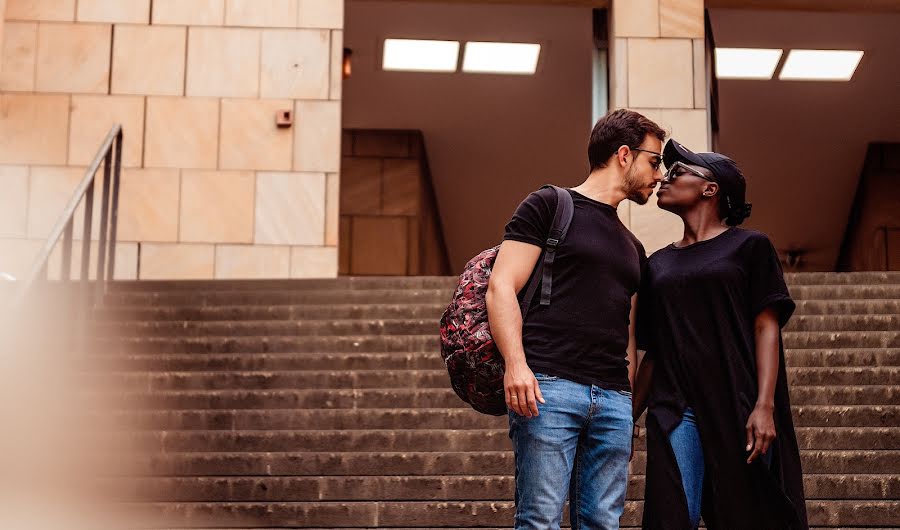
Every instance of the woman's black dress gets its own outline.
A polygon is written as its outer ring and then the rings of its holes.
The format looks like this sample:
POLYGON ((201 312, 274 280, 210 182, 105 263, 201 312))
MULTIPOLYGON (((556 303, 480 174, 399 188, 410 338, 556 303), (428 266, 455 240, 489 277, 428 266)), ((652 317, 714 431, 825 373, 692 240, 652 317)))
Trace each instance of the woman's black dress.
POLYGON ((690 525, 680 474, 667 435, 680 423, 683 410, 689 405, 695 411, 706 467, 703 495, 702 516, 707 528, 726 530, 808 529, 799 450, 792 421, 782 342, 775 395, 774 418, 777 436, 772 445, 769 466, 760 457, 748 466, 745 427, 758 397, 754 326, 756 316, 767 307, 776 308, 781 326, 785 326, 795 307, 786 287, 776 251, 765 234, 732 227, 715 238, 680 248, 670 245, 650 257, 638 303, 638 345, 655 361, 647 419, 647 463, 643 529, 690 529, 690 525))

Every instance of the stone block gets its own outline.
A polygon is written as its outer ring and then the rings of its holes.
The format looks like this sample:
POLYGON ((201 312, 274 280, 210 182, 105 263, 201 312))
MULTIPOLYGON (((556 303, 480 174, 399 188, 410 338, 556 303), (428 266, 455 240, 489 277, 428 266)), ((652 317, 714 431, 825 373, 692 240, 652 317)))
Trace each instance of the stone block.
POLYGON ((314 28, 343 29, 344 25, 344 0, 299 0, 298 13, 298 27, 305 28, 314 28))
POLYGON ((108 94, 110 66, 111 26, 100 24, 40 24, 38 30, 38 46, 36 66, 36 90, 42 92, 95 93, 108 94))
POLYGON ((8 274, 19 280, 24 281, 30 272, 34 262, 44 243, 42 240, 34 240, 14 238, 2 238, 0 241, 0 272, 8 274))
POLYGON ((122 171, 121 180, 118 231, 118 239, 124 241, 177 242, 178 236, 180 181, 178 169, 135 169, 122 171))
POLYGON ((326 178, 326 193, 325 216, 325 244, 328 246, 337 246, 339 239, 340 199, 340 174, 328 174, 326 178))
POLYGON ((145 167, 206 168, 217 168, 219 123, 219 101, 215 99, 150 97, 147 100, 145 145, 145 167))
POLYGON ((291 278, 333 278, 338 276, 338 249, 335 247, 293 247, 291 250, 291 278))
POLYGON ((351 274, 358 275, 407 275, 408 247, 408 222, 406 217, 378 217, 358 216, 353 218, 351 241, 351 274))
POLYGON ((6 22, 3 29, 2 69, 0 67, 0 91, 17 91, 30 92, 34 90, 37 43, 37 23, 19 22, 6 22))
POLYGON ((631 221, 630 230, 642 243, 648 255, 673 242, 680 240, 683 234, 683 224, 679 217, 658 207, 655 193, 645 206, 631 205, 630 214, 631 221))
POLYGON ((629 39, 628 48, 628 104, 633 107, 666 108, 693 108, 694 91, 693 78, 693 51, 691 39, 639 39, 629 39))
POLYGON ((340 210, 342 215, 372 215, 381 213, 382 195, 382 180, 383 160, 379 158, 343 157, 340 197, 340 210))
POLYGON ((710 150, 708 117, 706 109, 663 109, 659 124, 671 132, 671 136, 675 138, 686 147, 694 151, 706 151, 710 150))
POLYGON ((703 38, 705 33, 704 8, 704 0, 659 0, 659 13, 660 37, 688 38, 703 38))
MULTIPOLYGON (((35 166, 30 169, 29 182, 28 217, 28 238, 48 238, 52 230, 63 214, 77 187, 85 175, 85 168, 67 167, 49 167, 35 166)), ((98 239, 100 226, 102 194, 100 180, 95 184, 92 221, 92 239, 98 239)), ((83 235, 84 207, 84 199, 75 210, 73 229, 73 239, 81 239, 83 235)))
POLYGON ((29 181, 29 168, 25 166, 0 166, 0 187, 3 191, 0 195, 0 238, 23 238, 27 236, 27 213, 29 181))
POLYGON ((238 28, 202 28, 194 27, 189 29, 188 46, 186 96, 245 97, 256 98, 259 94, 260 52, 261 30, 238 28))
POLYGON ((329 97, 333 100, 340 100, 342 97, 343 71, 343 31, 337 30, 331 31, 331 73, 329 97))
POLYGON ((145 24, 150 24, 150 0, 78 0, 76 18, 80 22, 99 22, 145 24))
POLYGON ((416 215, 420 212, 422 175, 420 161, 412 159, 384 159, 383 178, 382 214, 391 215, 416 215))
POLYGON ((226 0, 225 26, 268 27, 295 27, 298 14, 297 0, 226 0))
POLYGON ((115 29, 111 90, 115 94, 162 95, 178 96, 183 95, 184 89, 185 54, 187 29, 183 27, 117 25, 115 29))
POLYGON ((69 121, 69 97, 60 95, 0 94, 0 164, 66 164, 69 121))
POLYGON ((73 95, 71 105, 69 149, 69 165, 88 166, 93 160, 101 144, 115 123, 121 124, 123 129, 123 141, 122 162, 124 167, 138 167, 142 165, 144 121, 144 98, 133 96, 85 96, 73 95))
MULTIPOLYGON (((137 280, 138 243, 117 243, 116 248, 115 261, 113 273, 113 280, 137 280)), ((61 246, 59 244, 54 250, 48 262, 48 274, 50 278, 56 280, 60 279, 62 260, 61 246)), ((69 279, 81 279, 81 269, 82 243, 73 244, 69 279)), ((90 257, 88 273, 88 278, 94 281, 97 277, 97 266, 99 255, 99 242, 93 240, 90 244, 90 257)))
POLYGON ((284 246, 240 245, 218 245, 216 250, 215 279, 251 279, 288 278, 290 273, 290 247, 284 246))
POLYGON ((293 131, 289 128, 279 128, 276 124, 276 115, 281 110, 290 110, 293 104, 292 100, 268 100, 224 99, 222 103, 221 118, 221 138, 219 144, 219 167, 223 169, 235 169, 289 171, 292 165, 293 147, 293 131))
POLYGON ((615 38, 636 37, 660 37, 660 0, 613 0, 611 12, 612 18, 612 33, 615 38))
POLYGON ((693 39, 693 54, 694 66, 693 70, 694 80, 694 108, 707 108, 707 96, 708 92, 707 85, 707 79, 705 39, 693 39))
POLYGON ((265 30, 262 34, 262 55, 260 89, 261 96, 265 98, 319 99, 327 99, 329 95, 329 32, 325 30, 265 30))
POLYGON ((215 245, 191 244, 168 244, 142 243, 140 255, 140 279, 144 280, 165 279, 181 280, 186 279, 213 279, 215 263, 215 245))
POLYGON ((324 245, 325 227, 326 178, 322 173, 259 173, 257 177, 256 190, 256 208, 255 243, 260 244, 301 245, 324 245))
POLYGON ((611 108, 628 108, 628 39, 624 38, 616 38, 610 40, 610 48, 609 53, 611 77, 609 81, 610 94, 609 95, 611 108))
POLYGON ((7 0, 6 15, 6 20, 45 21, 66 21, 70 22, 75 20, 75 14, 76 0, 7 0))
POLYGON ((250 172, 224 171, 183 171, 182 178, 179 241, 186 242, 244 243, 253 243, 254 223, 254 174, 250 172))
POLYGON ((190 26, 220 26, 224 24, 225 0, 154 0, 152 19, 152 24, 168 24, 190 26))
POLYGON ((341 119, 341 103, 337 101, 297 101, 295 108, 295 131, 294 170, 312 172, 339 172, 340 161, 341 119))

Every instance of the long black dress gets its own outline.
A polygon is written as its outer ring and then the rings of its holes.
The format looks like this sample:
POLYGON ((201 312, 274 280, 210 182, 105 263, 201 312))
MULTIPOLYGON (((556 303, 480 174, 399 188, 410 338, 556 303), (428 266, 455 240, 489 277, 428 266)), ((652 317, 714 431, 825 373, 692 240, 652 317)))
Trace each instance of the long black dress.
POLYGON ((701 514, 708 529, 731 530, 808 529, 800 457, 792 420, 782 344, 775 394, 774 418, 777 436, 770 449, 771 459, 767 466, 760 457, 748 466, 745 427, 758 397, 754 326, 755 317, 768 306, 776 309, 782 327, 796 308, 786 288, 779 259, 768 237, 758 232, 733 227, 716 237, 682 248, 671 245, 651 255, 639 299, 638 344, 655 361, 647 419, 647 463, 643 529, 690 529, 689 517, 680 475, 667 435, 680 423, 683 410, 689 406, 695 411, 706 467, 701 514))

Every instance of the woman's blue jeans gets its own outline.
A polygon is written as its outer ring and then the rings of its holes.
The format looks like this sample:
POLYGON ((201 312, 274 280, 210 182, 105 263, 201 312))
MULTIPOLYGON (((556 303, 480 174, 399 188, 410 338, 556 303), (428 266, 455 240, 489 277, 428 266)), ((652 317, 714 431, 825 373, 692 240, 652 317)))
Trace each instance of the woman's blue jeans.
POLYGON ((593 385, 583 385, 561 378, 535 373, 546 404, 538 404, 539 416, 528 418, 509 412, 510 433, 515 453, 516 475, 516 530, 554 530, 559 528, 565 501, 568 493, 571 525, 574 530, 613 530, 619 528, 619 521, 624 509, 633 429, 631 393, 606 389, 593 385))
POLYGON ((702 494, 705 468, 703 452, 699 433, 693 409, 687 408, 683 411, 681 423, 669 434, 669 440, 674 453, 681 476, 684 492, 686 497, 689 516, 692 528, 698 528, 701 515, 702 494))

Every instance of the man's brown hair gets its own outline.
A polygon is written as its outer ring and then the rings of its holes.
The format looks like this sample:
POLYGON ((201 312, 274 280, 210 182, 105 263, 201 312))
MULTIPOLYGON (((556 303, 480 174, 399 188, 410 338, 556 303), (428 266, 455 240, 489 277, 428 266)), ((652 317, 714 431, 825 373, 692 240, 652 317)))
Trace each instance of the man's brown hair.
POLYGON ((588 154, 591 171, 604 167, 611 156, 624 144, 632 149, 637 148, 642 144, 648 134, 657 137, 660 141, 664 141, 666 134, 662 128, 650 119, 637 112, 625 109, 618 109, 608 113, 595 124, 591 134, 588 149, 588 154))

